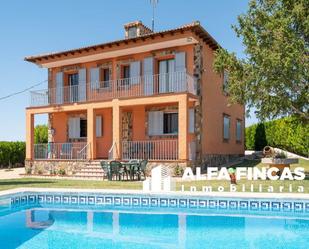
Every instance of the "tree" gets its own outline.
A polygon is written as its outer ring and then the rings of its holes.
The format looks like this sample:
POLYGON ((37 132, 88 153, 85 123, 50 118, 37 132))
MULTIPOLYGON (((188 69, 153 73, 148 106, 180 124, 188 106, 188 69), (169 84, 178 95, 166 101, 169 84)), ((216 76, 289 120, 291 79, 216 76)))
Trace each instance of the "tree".
POLYGON ((34 130, 34 140, 35 144, 42 143, 47 143, 48 141, 48 129, 47 125, 37 125, 34 130))
POLYGON ((257 117, 262 120, 290 115, 294 115, 308 122, 309 90, 308 84, 309 74, 309 0, 251 0, 249 4, 249 8, 246 14, 238 16, 238 25, 232 26, 238 37, 242 38, 245 49, 245 58, 239 60, 234 53, 229 53, 227 50, 220 48, 216 51, 216 57, 214 63, 214 68, 217 73, 222 73, 225 69, 228 73, 227 91, 232 103, 246 104, 249 110, 255 106, 257 117))

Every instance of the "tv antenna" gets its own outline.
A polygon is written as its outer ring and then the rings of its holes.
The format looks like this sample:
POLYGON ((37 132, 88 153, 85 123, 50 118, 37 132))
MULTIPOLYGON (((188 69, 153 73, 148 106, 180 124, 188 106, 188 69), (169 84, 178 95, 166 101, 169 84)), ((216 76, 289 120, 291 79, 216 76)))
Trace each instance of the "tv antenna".
POLYGON ((154 31, 154 21, 155 23, 154 19, 155 13, 155 9, 157 5, 159 0, 150 0, 150 2, 152 6, 152 31, 154 31))

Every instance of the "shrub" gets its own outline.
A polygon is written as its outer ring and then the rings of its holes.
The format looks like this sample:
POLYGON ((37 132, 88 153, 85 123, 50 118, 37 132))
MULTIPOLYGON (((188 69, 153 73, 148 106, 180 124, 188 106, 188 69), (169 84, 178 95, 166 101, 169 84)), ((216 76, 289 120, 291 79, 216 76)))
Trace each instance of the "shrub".
POLYGON ((277 147, 291 152, 305 156, 308 156, 309 140, 309 127, 308 123, 302 123, 297 119, 293 117, 284 118, 272 121, 256 124, 246 128, 246 139, 245 141, 246 149, 251 150, 262 150, 264 146, 268 145, 273 147, 277 147))
POLYGON ((175 168, 174 169, 174 175, 177 176, 182 176, 184 172, 184 169, 177 164, 175 168))
POLYGON ((61 169, 63 168, 59 169, 58 174, 63 176, 67 174, 66 173, 65 169, 61 169))
POLYGON ((10 165, 14 167, 14 166, 24 164, 25 156, 25 142, 0 142, 0 168, 5 168, 10 166, 10 165))
POLYGON ((34 130, 34 143, 36 144, 43 143, 47 143, 48 141, 48 129, 47 125, 37 125, 34 130))

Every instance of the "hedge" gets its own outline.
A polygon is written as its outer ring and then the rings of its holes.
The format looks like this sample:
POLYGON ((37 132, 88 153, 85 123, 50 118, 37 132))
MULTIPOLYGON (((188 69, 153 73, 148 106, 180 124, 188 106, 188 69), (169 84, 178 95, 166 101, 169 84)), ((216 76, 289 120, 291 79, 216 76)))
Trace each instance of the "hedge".
POLYGON ((0 168, 4 168, 10 166, 17 166, 23 164, 24 164, 25 156, 25 142, 1 142, 0 140, 0 168))
POLYGON ((246 138, 245 143, 246 149, 251 150, 262 150, 264 146, 268 145, 273 147, 277 147, 303 156, 308 156, 309 150, 309 124, 301 122, 295 118, 291 117, 287 117, 276 120, 260 123, 250 126, 246 128, 246 138))

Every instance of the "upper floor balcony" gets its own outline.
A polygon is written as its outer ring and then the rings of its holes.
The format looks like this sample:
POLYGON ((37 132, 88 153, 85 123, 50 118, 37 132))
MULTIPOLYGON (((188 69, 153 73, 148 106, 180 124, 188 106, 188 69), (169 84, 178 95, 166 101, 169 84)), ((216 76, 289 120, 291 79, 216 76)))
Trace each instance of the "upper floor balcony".
POLYGON ((196 95, 196 81, 193 76, 184 71, 177 72, 174 72, 162 74, 148 75, 105 81, 100 81, 84 82, 80 81, 75 84, 71 84, 67 86, 60 86, 43 90, 31 91, 31 101, 30 105, 33 107, 53 105, 67 104, 80 102, 105 101, 122 98, 129 98, 153 96, 171 93, 188 93, 196 95))

